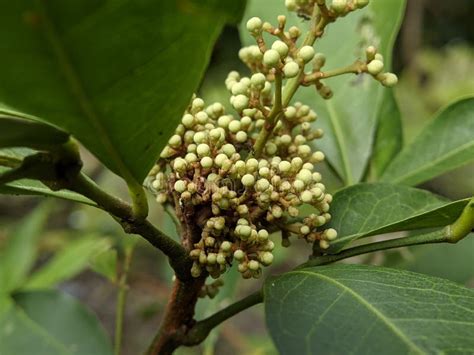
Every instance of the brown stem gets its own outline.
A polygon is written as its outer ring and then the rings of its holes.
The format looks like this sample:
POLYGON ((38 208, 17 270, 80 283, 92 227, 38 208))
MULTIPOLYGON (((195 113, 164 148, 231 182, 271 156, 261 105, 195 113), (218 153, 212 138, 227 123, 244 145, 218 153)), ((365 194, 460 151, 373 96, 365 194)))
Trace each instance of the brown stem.
POLYGON ((162 324, 158 333, 154 339, 147 352, 148 355, 161 355, 172 354, 177 347, 186 343, 186 336, 188 332, 194 325, 194 319, 195 306, 197 302, 199 293, 205 282, 205 276, 185 281, 175 280, 172 293, 166 308, 164 318, 162 324))

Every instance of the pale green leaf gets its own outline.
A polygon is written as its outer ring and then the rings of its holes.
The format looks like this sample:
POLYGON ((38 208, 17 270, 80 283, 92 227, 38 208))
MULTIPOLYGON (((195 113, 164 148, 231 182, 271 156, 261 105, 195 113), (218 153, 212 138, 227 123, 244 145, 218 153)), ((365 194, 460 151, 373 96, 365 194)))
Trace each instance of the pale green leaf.
POLYGON ((309 268, 292 271, 267 281, 265 287, 265 305, 267 326, 276 345, 281 354, 397 354, 468 354, 474 351, 474 291, 449 281, 420 274, 392 269, 359 265, 333 265, 333 266, 309 268))

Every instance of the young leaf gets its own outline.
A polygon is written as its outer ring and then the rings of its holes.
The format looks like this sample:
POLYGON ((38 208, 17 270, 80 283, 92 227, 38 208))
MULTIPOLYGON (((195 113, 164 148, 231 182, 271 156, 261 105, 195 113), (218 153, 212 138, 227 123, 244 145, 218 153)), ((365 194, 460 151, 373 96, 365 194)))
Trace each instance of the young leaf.
POLYGON ((469 97, 455 102, 439 113, 435 119, 430 122, 420 135, 395 158, 384 173, 381 179, 383 181, 411 185, 417 185, 474 160, 474 97, 469 97))
POLYGON ((376 183, 372 184, 358 184, 339 191, 335 194, 331 207, 332 218, 328 227, 335 228, 338 232, 338 238, 331 245, 330 252, 334 253, 339 251, 347 244, 357 239, 378 234, 408 230, 445 226, 455 221, 459 216, 469 199, 452 202, 441 198, 427 191, 399 185, 394 185, 383 183, 376 183))
POLYGON ((56 291, 42 291, 36 292, 21 293, 14 296, 16 307, 12 308, 0 321, 0 354, 70 355, 85 355, 96 354, 107 355, 113 353, 109 340, 98 320, 90 311, 69 295, 56 291))
MULTIPOLYGON (((74 192, 65 190, 55 191, 52 190, 37 180, 25 179, 21 179, 4 185, 0 185, 0 194, 21 195, 39 195, 50 196, 94 206, 96 205, 94 202, 74 192)), ((23 158, 28 155, 34 153, 33 150, 25 148, 12 148, 8 149, 0 149, 0 174, 8 170, 8 167, 1 166, 3 161, 17 161, 19 164, 23 158)))
POLYGON ((20 221, 7 236, 6 242, 0 250, 0 294, 8 294, 20 286, 25 279, 35 260, 37 252, 37 241, 41 234, 48 217, 51 211, 52 203, 48 202, 41 204, 32 212, 20 221))
MULTIPOLYGON (((313 87, 301 88, 295 96, 295 101, 300 101, 312 107, 319 116, 316 125, 324 130, 326 136, 318 142, 318 146, 325 154, 329 162, 348 185, 360 181, 366 169, 370 157, 379 114, 383 107, 384 93, 387 89, 367 75, 354 78, 338 77, 324 81, 333 89, 334 97, 329 100, 323 100, 313 87)), ((405 0, 372 0, 365 9, 356 11, 330 26, 316 46, 317 51, 325 54, 329 61, 322 71, 344 67, 352 63, 355 59, 364 57, 366 47, 375 44, 384 56, 386 69, 390 70, 392 49, 401 21, 405 5, 405 0)), ((265 20, 274 22, 278 14, 288 14, 282 2, 276 3, 272 0, 254 0, 249 2, 245 17, 258 16, 265 20)), ((241 28, 241 39, 247 45, 255 43, 243 24, 241 28)), ((292 13, 287 18, 287 26, 300 25, 302 20, 292 13)))
POLYGON ((272 337, 281 354, 345 354, 401 354, 474 353, 474 291, 446 280, 400 270, 359 265, 332 265, 334 266, 309 268, 292 271, 267 281, 265 287, 265 299, 266 321, 272 337))
POLYGON ((47 264, 33 274, 28 280, 22 288, 26 290, 34 289, 47 288, 51 287, 78 274, 86 268, 93 257, 109 248, 111 244, 108 239, 100 239, 96 237, 82 238, 67 245, 66 248, 57 253, 47 264))
POLYGON ((242 0, 220 1, 215 0, 178 2, 173 0, 157 1, 151 0, 110 2, 89 0, 13 1, 1 0, 0 35, 3 50, 0 60, 0 100, 8 106, 59 126, 76 137, 105 164, 116 173, 128 180, 142 181, 177 124, 199 82, 210 55, 213 44, 224 24, 230 19, 235 20, 235 15, 243 4, 242 0))

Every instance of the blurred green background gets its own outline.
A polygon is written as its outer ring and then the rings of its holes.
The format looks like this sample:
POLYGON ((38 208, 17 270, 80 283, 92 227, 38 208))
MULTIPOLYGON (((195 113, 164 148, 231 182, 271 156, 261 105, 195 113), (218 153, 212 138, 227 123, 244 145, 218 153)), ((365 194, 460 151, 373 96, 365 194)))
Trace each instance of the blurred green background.
MULTIPOLYGON (((438 110, 453 100, 474 92, 474 2, 470 0, 408 0, 407 13, 397 41, 394 58, 395 72, 400 76, 400 83, 395 91, 403 116, 405 144, 411 141, 438 110)), ((88 258, 60 278, 51 282, 83 301, 98 315, 109 334, 113 335, 115 306, 117 287, 104 276, 114 273, 105 266, 114 257, 112 251, 105 252, 111 245, 118 250, 119 264, 124 250, 135 237, 125 236, 110 217, 93 209, 62 201, 45 204, 42 198, 16 197, 1 196, 0 201, 0 249, 6 245, 8 240, 18 235, 18 228, 30 223, 32 227, 25 232, 34 236, 28 239, 36 253, 31 273, 41 270, 62 253, 83 240, 106 237, 109 244, 89 251, 88 258), (44 223, 33 223, 42 210, 47 215, 44 223)), ((161 312, 167 300, 172 276, 164 258, 144 242, 137 239, 134 248, 131 273, 129 278, 130 290, 126 312, 124 344, 124 354, 142 353, 159 325, 161 312)), ((474 287, 474 242, 472 238, 461 245, 449 246, 425 246, 369 255, 357 261, 399 267, 443 277, 474 287)), ((262 312, 264 308, 260 305, 226 322, 201 347, 178 350, 179 354, 275 354, 274 349, 264 327, 262 312)), ((237 28, 227 27, 216 45, 208 72, 201 86, 201 95, 207 100, 229 101, 223 83, 228 70, 243 69, 236 56, 240 46, 237 28)), ((454 200, 474 194, 474 165, 470 164, 422 185, 431 191, 454 200)), ((227 277, 225 286, 215 300, 205 300, 198 306, 198 315, 202 317, 234 299, 240 298, 258 287, 259 281, 243 281, 232 271, 227 277)), ((309 252, 308 245, 295 243, 295 247, 278 251, 277 262, 267 273, 275 273, 305 261, 309 252)), ((87 172, 109 190, 125 197, 118 179, 104 170, 92 156, 84 152, 87 172)), ((176 234, 171 219, 150 199, 152 220, 170 233, 176 234)))

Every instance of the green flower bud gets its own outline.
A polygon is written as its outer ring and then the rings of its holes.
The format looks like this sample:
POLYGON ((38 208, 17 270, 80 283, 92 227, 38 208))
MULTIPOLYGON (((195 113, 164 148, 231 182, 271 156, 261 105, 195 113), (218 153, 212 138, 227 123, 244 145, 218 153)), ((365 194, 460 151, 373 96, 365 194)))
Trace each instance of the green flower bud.
POLYGON ((197 113, 196 113, 195 117, 198 123, 202 125, 206 124, 209 118, 206 112, 202 111, 201 111, 197 113))
POLYGON ((212 168, 213 164, 213 159, 207 156, 205 157, 203 157, 200 161, 201 166, 206 169, 208 169, 212 168))
POLYGON ((296 191, 298 191, 298 192, 303 190, 305 186, 305 185, 304 181, 300 180, 301 179, 297 179, 293 182, 293 186, 296 191))
POLYGON ((369 4, 369 0, 355 0, 355 6, 360 9, 368 5, 369 4))
POLYGON ((395 74, 391 73, 385 73, 385 76, 383 80, 382 79, 382 84, 387 87, 394 87, 398 82, 398 78, 395 74))
POLYGON ((304 225, 300 227, 300 233, 304 235, 306 235, 310 233, 310 228, 308 226, 304 225))
POLYGON ((222 251, 227 252, 231 250, 232 246, 232 245, 229 241, 225 241, 221 243, 220 248, 222 251))
POLYGON ((251 174, 247 174, 243 176, 241 180, 242 184, 247 187, 253 186, 255 182, 255 177, 251 174))
POLYGON ((253 74, 251 78, 251 85, 258 89, 263 89, 264 85, 265 85, 266 79, 265 75, 261 73, 255 73, 257 74, 253 74))
POLYGON ((209 253, 207 257, 207 262, 209 265, 213 265, 216 264, 217 260, 217 255, 214 253, 209 253))
POLYGON ((248 263, 248 265, 249 269, 255 271, 259 269, 260 267, 260 265, 258 261, 254 260, 250 260, 248 263))
POLYGON ((245 256, 245 253, 241 250, 239 249, 235 251, 233 255, 234 259, 236 259, 238 261, 244 260, 245 256))
POLYGON ((257 171, 259 164, 259 163, 256 159, 252 158, 251 158, 246 161, 246 168, 249 173, 253 173, 253 172, 257 171))
POLYGON ((329 244, 326 240, 320 240, 319 244, 320 248, 324 250, 329 248, 330 245, 329 244))
POLYGON ((247 140, 247 133, 243 131, 240 131, 236 133, 236 138, 237 142, 242 143, 246 142, 247 140))
POLYGON ((192 102, 192 106, 191 110, 194 112, 196 112, 201 111, 204 107, 205 103, 204 102, 201 98, 195 98, 192 102))
POLYGON ((221 253, 218 253, 216 259, 217 263, 221 265, 225 265, 227 263, 225 255, 221 253))
POLYGON ((384 67, 384 63, 382 61, 375 59, 374 59, 367 65, 367 69, 370 74, 375 75, 381 73, 384 67))
POLYGON ((298 58, 302 59, 304 63, 308 63, 309 62, 314 58, 315 54, 314 48, 311 46, 304 46, 299 50, 298 54, 298 58))
POLYGON ((282 41, 281 40, 277 40, 272 44, 271 48, 279 53, 280 57, 283 58, 287 56, 289 49, 287 45, 282 41))
POLYGON ((314 163, 319 163, 323 161, 324 161, 325 157, 324 153, 320 151, 316 151, 318 152, 313 153, 311 157, 311 161, 314 163))
POLYGON ((334 229, 330 228, 330 229, 325 230, 323 234, 326 239, 330 241, 335 240, 337 237, 337 231, 334 229))
POLYGON ((278 168, 280 172, 284 174, 289 172, 291 170, 292 166, 292 164, 290 162, 286 161, 282 161, 278 164, 278 168))
POLYGON ((224 115, 226 116, 220 116, 217 122, 218 126, 223 128, 227 128, 229 124, 233 119, 233 117, 228 115, 224 115))
POLYGON ((266 66, 272 68, 277 66, 280 61, 280 54, 274 49, 270 49, 265 52, 263 58, 263 62, 265 65, 266 66))
POLYGON ((248 271, 248 264, 245 262, 238 264, 238 270, 240 273, 244 273, 244 272, 248 271))
POLYGON ((198 278, 200 276, 202 272, 201 268, 197 263, 193 263, 191 270, 191 274, 194 278, 198 278))
POLYGON ((247 96, 243 95, 239 95, 235 96, 231 103, 234 108, 238 111, 242 111, 244 109, 248 107, 249 103, 249 99, 247 96))
POLYGON ((258 33, 261 31, 262 27, 263 24, 261 19, 257 17, 253 17, 247 21, 246 26, 247 30, 252 33, 258 33))
POLYGON ((200 157, 209 156, 210 152, 210 148, 208 144, 202 143, 198 145, 196 151, 198 156, 200 157))
POLYGON ((333 11, 339 14, 343 13, 346 9, 347 5, 347 0, 332 0, 330 7, 333 11))
POLYGON ((262 252, 259 258, 262 263, 263 264, 267 266, 272 264, 274 257, 272 253, 270 252, 262 252))
POLYGON ((310 170, 306 169, 302 169, 297 175, 297 179, 301 180, 302 181, 306 184, 309 184, 312 180, 312 173, 310 170))
POLYGON ((295 62, 289 62, 284 65, 283 70, 285 77, 290 78, 296 77, 298 74, 300 69, 298 64, 295 62))
POLYGON ((232 133, 236 133, 236 132, 240 131, 241 127, 241 122, 237 120, 235 120, 230 122, 228 127, 229 129, 232 133))
MULTIPOLYGON (((298 27, 294 26, 293 26, 289 28, 288 32, 291 38, 294 39, 295 39, 301 36, 301 31, 298 27)), ((289 0, 291 1, 293 0, 289 0)))
POLYGON ((235 147, 231 144, 224 144, 221 149, 224 154, 225 154, 230 158, 236 151, 235 147))
POLYGON ((246 94, 247 94, 248 88, 248 86, 241 82, 235 83, 232 87, 231 91, 233 95, 246 94))
POLYGON ((300 196, 301 201, 305 203, 310 203, 313 199, 313 195, 310 191, 306 190, 302 192, 300 196))
POLYGON ((182 119, 182 123, 185 127, 190 128, 194 125, 194 120, 195 120, 193 115, 189 114, 185 114, 182 119))
POLYGON ((182 180, 177 180, 174 185, 174 190, 180 193, 184 192, 186 189, 186 182, 182 180))
POLYGON ((296 0, 285 0, 285 5, 289 12, 290 11, 296 11, 298 9, 297 2, 296 0))
POLYGON ((258 180, 255 187, 258 191, 262 192, 266 190, 270 187, 270 184, 268 180, 264 178, 258 180))

